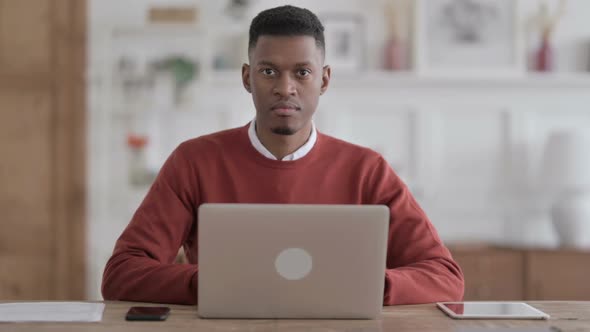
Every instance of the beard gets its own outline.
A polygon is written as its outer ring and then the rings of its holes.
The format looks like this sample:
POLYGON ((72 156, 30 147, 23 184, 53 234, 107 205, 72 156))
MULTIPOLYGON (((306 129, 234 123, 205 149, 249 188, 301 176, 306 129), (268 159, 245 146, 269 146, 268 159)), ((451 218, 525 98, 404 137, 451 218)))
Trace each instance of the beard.
POLYGON ((276 128, 272 128, 271 130, 274 134, 286 136, 292 135, 296 133, 296 130, 293 129, 288 127, 274 127, 276 128))

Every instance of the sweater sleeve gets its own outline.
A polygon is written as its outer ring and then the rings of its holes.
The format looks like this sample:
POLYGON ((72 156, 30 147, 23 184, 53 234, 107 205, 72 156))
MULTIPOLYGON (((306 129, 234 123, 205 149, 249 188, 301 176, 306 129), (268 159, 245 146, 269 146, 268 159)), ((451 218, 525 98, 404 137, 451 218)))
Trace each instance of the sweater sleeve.
POLYGON ((188 162, 181 154, 182 145, 172 153, 163 166, 145 198, 135 213, 131 221, 117 241, 112 256, 107 263, 104 271, 102 283, 102 293, 105 300, 121 300, 151 302, 185 304, 195 304, 197 300, 197 266, 188 264, 173 264, 174 260, 181 245, 185 243, 194 222, 198 190, 188 162))
POLYGON ((457 301, 463 299, 464 285, 463 273, 457 263, 453 260, 449 251, 442 242, 433 226, 408 189, 383 158, 379 158, 378 164, 371 177, 372 186, 371 193, 373 203, 387 205, 390 209, 390 220, 387 255, 384 298, 384 305, 430 303, 440 301, 457 301))

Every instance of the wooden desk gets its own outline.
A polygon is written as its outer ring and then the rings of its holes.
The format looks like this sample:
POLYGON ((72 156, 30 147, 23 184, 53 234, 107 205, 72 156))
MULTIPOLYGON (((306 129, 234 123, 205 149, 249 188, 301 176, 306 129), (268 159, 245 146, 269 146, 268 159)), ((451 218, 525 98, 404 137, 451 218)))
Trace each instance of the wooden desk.
POLYGON ((123 319, 128 307, 141 304, 126 302, 107 302, 102 322, 98 323, 0 323, 0 331, 105 331, 122 332, 181 331, 295 331, 328 332, 332 331, 365 332, 396 331, 400 332, 413 331, 429 332, 462 331, 469 327, 484 328, 506 328, 513 327, 524 328, 556 326, 567 332, 590 331, 590 302, 528 302, 534 306, 550 314, 552 318, 546 321, 524 320, 454 320, 449 318, 432 304, 422 305, 385 307, 381 319, 372 321, 362 320, 203 320, 198 318, 195 307, 173 305, 171 314, 166 322, 128 322, 123 319))

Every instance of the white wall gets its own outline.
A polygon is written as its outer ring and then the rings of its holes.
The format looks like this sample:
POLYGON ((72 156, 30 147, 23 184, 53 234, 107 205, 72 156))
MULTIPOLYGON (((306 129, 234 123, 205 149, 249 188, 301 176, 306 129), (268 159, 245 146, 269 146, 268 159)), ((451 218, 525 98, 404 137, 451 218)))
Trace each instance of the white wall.
MULTIPOLYGON (((498 243, 555 245, 555 239, 547 219, 545 202, 534 194, 542 146, 549 132, 558 127, 590 128, 590 116, 586 109, 590 103, 590 79, 574 77, 547 79, 499 80, 417 79, 409 75, 392 77, 376 73, 353 77, 335 75, 331 89, 322 99, 316 118, 319 130, 380 150, 409 184, 445 241, 464 240, 484 240, 498 243)), ((145 193, 146 188, 130 188, 127 184, 126 113, 115 110, 117 95, 109 62, 114 51, 107 36, 113 27, 141 26, 145 24, 145 12, 149 5, 157 3, 198 3, 201 9, 202 27, 209 39, 215 39, 223 29, 247 29, 248 20, 234 25, 218 15, 224 4, 218 1, 95 0, 90 2, 91 31, 90 44, 89 149, 91 155, 89 165, 90 200, 89 209, 89 298, 98 298, 102 270, 116 239, 129 220, 145 193)), ((161 161, 179 141, 213 131, 246 123, 254 114, 250 96, 244 92, 236 75, 213 75, 204 83, 193 85, 191 98, 180 111, 162 112, 161 140, 157 153, 161 161)), ((557 70, 562 73, 579 71, 587 62, 590 39, 590 23, 586 19, 590 13, 590 0, 570 0, 567 13, 558 29, 555 41, 558 53, 557 70)), ((363 13, 368 19, 369 68, 378 69, 380 61, 380 46, 385 37, 380 13, 382 1, 311 1, 299 0, 290 2, 320 12, 348 10, 363 13)), ((520 15, 525 19, 535 8, 536 0, 520 0, 520 15)), ((251 8, 249 18, 261 9, 287 2, 260 0, 251 8)))

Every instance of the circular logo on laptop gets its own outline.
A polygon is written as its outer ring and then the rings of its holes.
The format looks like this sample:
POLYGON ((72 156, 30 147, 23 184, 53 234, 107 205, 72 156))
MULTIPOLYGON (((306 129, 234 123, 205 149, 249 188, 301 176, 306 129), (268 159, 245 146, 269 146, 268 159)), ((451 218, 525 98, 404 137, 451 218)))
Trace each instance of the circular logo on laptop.
POLYGON ((308 275, 312 269, 312 257, 308 252, 300 248, 289 248, 282 251, 277 257, 275 261, 275 267, 279 275, 288 280, 298 280, 302 279, 308 275))

